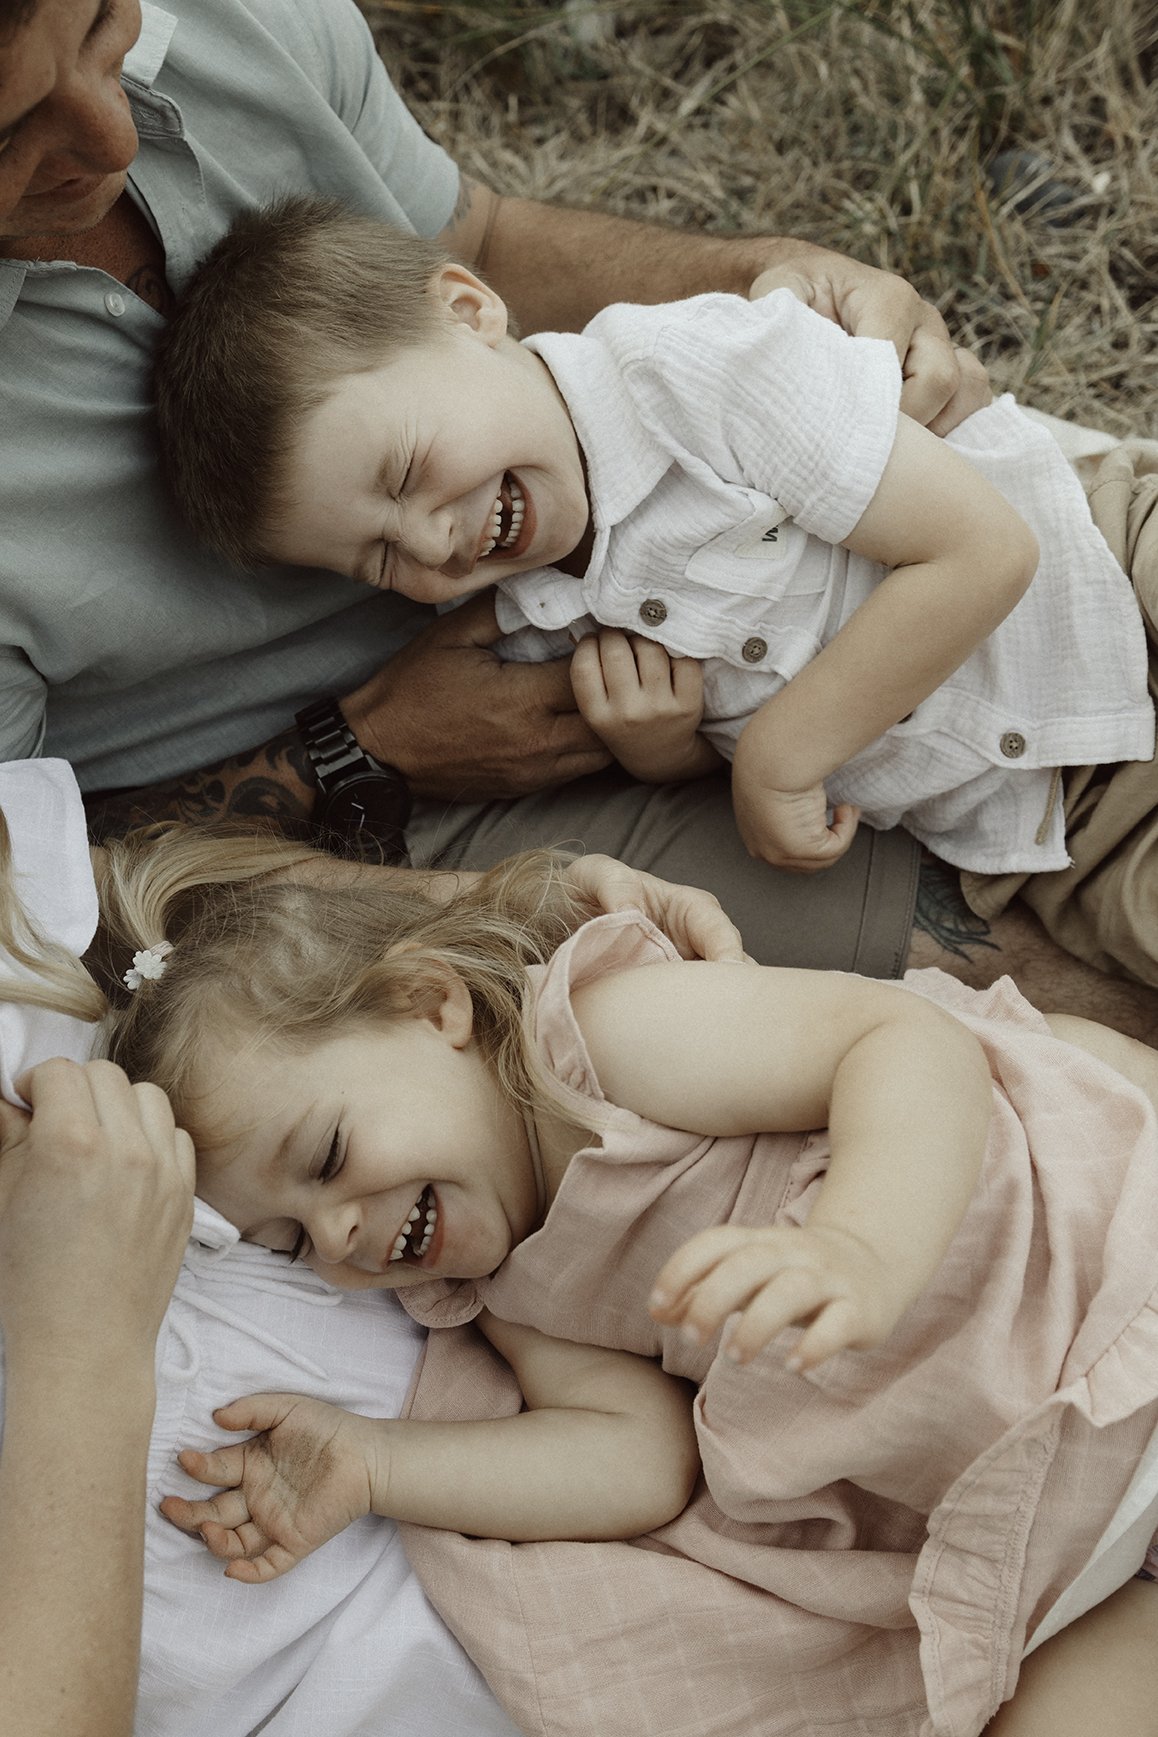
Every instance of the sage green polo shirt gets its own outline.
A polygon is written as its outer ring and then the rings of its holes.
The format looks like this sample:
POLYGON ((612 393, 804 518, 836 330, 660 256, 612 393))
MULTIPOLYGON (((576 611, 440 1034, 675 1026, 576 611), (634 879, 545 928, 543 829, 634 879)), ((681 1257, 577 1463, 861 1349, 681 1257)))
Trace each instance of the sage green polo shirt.
MULTIPOLYGON (((44 753, 71 761, 85 790, 155 782, 240 752, 280 732, 309 698, 350 689, 364 679, 429 617, 426 609, 331 576, 298 569, 241 575, 195 546, 163 496, 156 470, 149 387, 150 355, 163 318, 122 284, 96 268, 0 259, 0 761, 44 753)), ((126 60, 123 79, 141 138, 128 189, 163 241, 171 286, 179 293, 193 266, 238 212, 292 190, 332 196, 431 236, 448 224, 458 193, 457 167, 420 131, 387 77, 354 0, 167 0, 165 11, 145 4, 142 35, 126 60)))

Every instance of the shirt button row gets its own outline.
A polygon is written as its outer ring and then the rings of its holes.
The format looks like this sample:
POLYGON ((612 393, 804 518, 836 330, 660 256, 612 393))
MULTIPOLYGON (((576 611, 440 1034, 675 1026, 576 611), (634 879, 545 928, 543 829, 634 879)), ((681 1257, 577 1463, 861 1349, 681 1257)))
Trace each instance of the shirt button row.
POLYGON ((1004 732, 1001 736, 999 742, 1000 752, 1007 758, 1013 759, 1021 757, 1025 753, 1027 745, 1025 737, 1021 732, 1010 730, 1004 732))
MULTIPOLYGON (((653 628, 662 625, 667 618, 668 610, 664 602, 657 598, 649 598, 641 604, 638 613, 644 624, 653 628)), ((760 663, 767 654, 767 642, 759 636, 753 636, 745 641, 741 649, 741 655, 744 661, 750 664, 760 663)))
POLYGON ((104 304, 108 313, 114 317, 119 317, 124 314, 126 306, 124 296, 114 291, 109 291, 104 298, 104 304))

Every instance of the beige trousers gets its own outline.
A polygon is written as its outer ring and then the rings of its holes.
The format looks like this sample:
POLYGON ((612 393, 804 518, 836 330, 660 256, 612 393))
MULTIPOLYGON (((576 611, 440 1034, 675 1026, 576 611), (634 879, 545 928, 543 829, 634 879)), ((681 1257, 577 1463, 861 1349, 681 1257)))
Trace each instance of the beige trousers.
MULTIPOLYGON (((1049 873, 991 876, 963 873, 962 888, 969 905, 981 916, 991 919, 1017 895, 1037 913, 1049 934, 1070 953, 1107 972, 1158 987, 1158 760, 1066 769, 1065 802, 1070 868, 1049 873)), ((1150 642, 1150 696, 1158 705, 1158 441, 1126 441, 1103 458, 1087 489, 1093 518, 1134 585, 1150 642)))

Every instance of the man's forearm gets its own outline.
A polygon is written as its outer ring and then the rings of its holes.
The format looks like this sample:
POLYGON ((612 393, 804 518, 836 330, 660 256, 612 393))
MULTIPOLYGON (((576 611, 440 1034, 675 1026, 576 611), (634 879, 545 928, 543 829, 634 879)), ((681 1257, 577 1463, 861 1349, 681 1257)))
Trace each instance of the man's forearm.
POLYGON ((745 294, 761 271, 792 256, 804 244, 773 236, 721 237, 673 229, 621 217, 512 198, 500 199, 487 229, 479 238, 478 268, 511 305, 524 331, 579 329, 603 307, 618 300, 648 303, 678 299, 711 290, 745 294))
POLYGON ((85 800, 91 834, 97 842, 124 834, 132 828, 161 820, 182 820, 199 823, 223 820, 271 821, 292 833, 299 833, 312 814, 317 789, 309 759, 296 727, 290 730, 246 753, 157 785, 88 794, 85 800))

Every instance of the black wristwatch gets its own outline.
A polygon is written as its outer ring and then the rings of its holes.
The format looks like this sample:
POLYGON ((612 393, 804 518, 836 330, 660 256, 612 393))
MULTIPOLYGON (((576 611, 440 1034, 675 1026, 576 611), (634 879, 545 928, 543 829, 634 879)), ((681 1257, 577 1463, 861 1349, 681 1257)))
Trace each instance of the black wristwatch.
POLYGON ((371 756, 359 745, 335 698, 325 698, 300 710, 295 720, 314 771, 319 791, 313 818, 319 841, 329 850, 355 859, 395 863, 407 861, 405 830, 413 803, 406 781, 398 769, 371 756))

